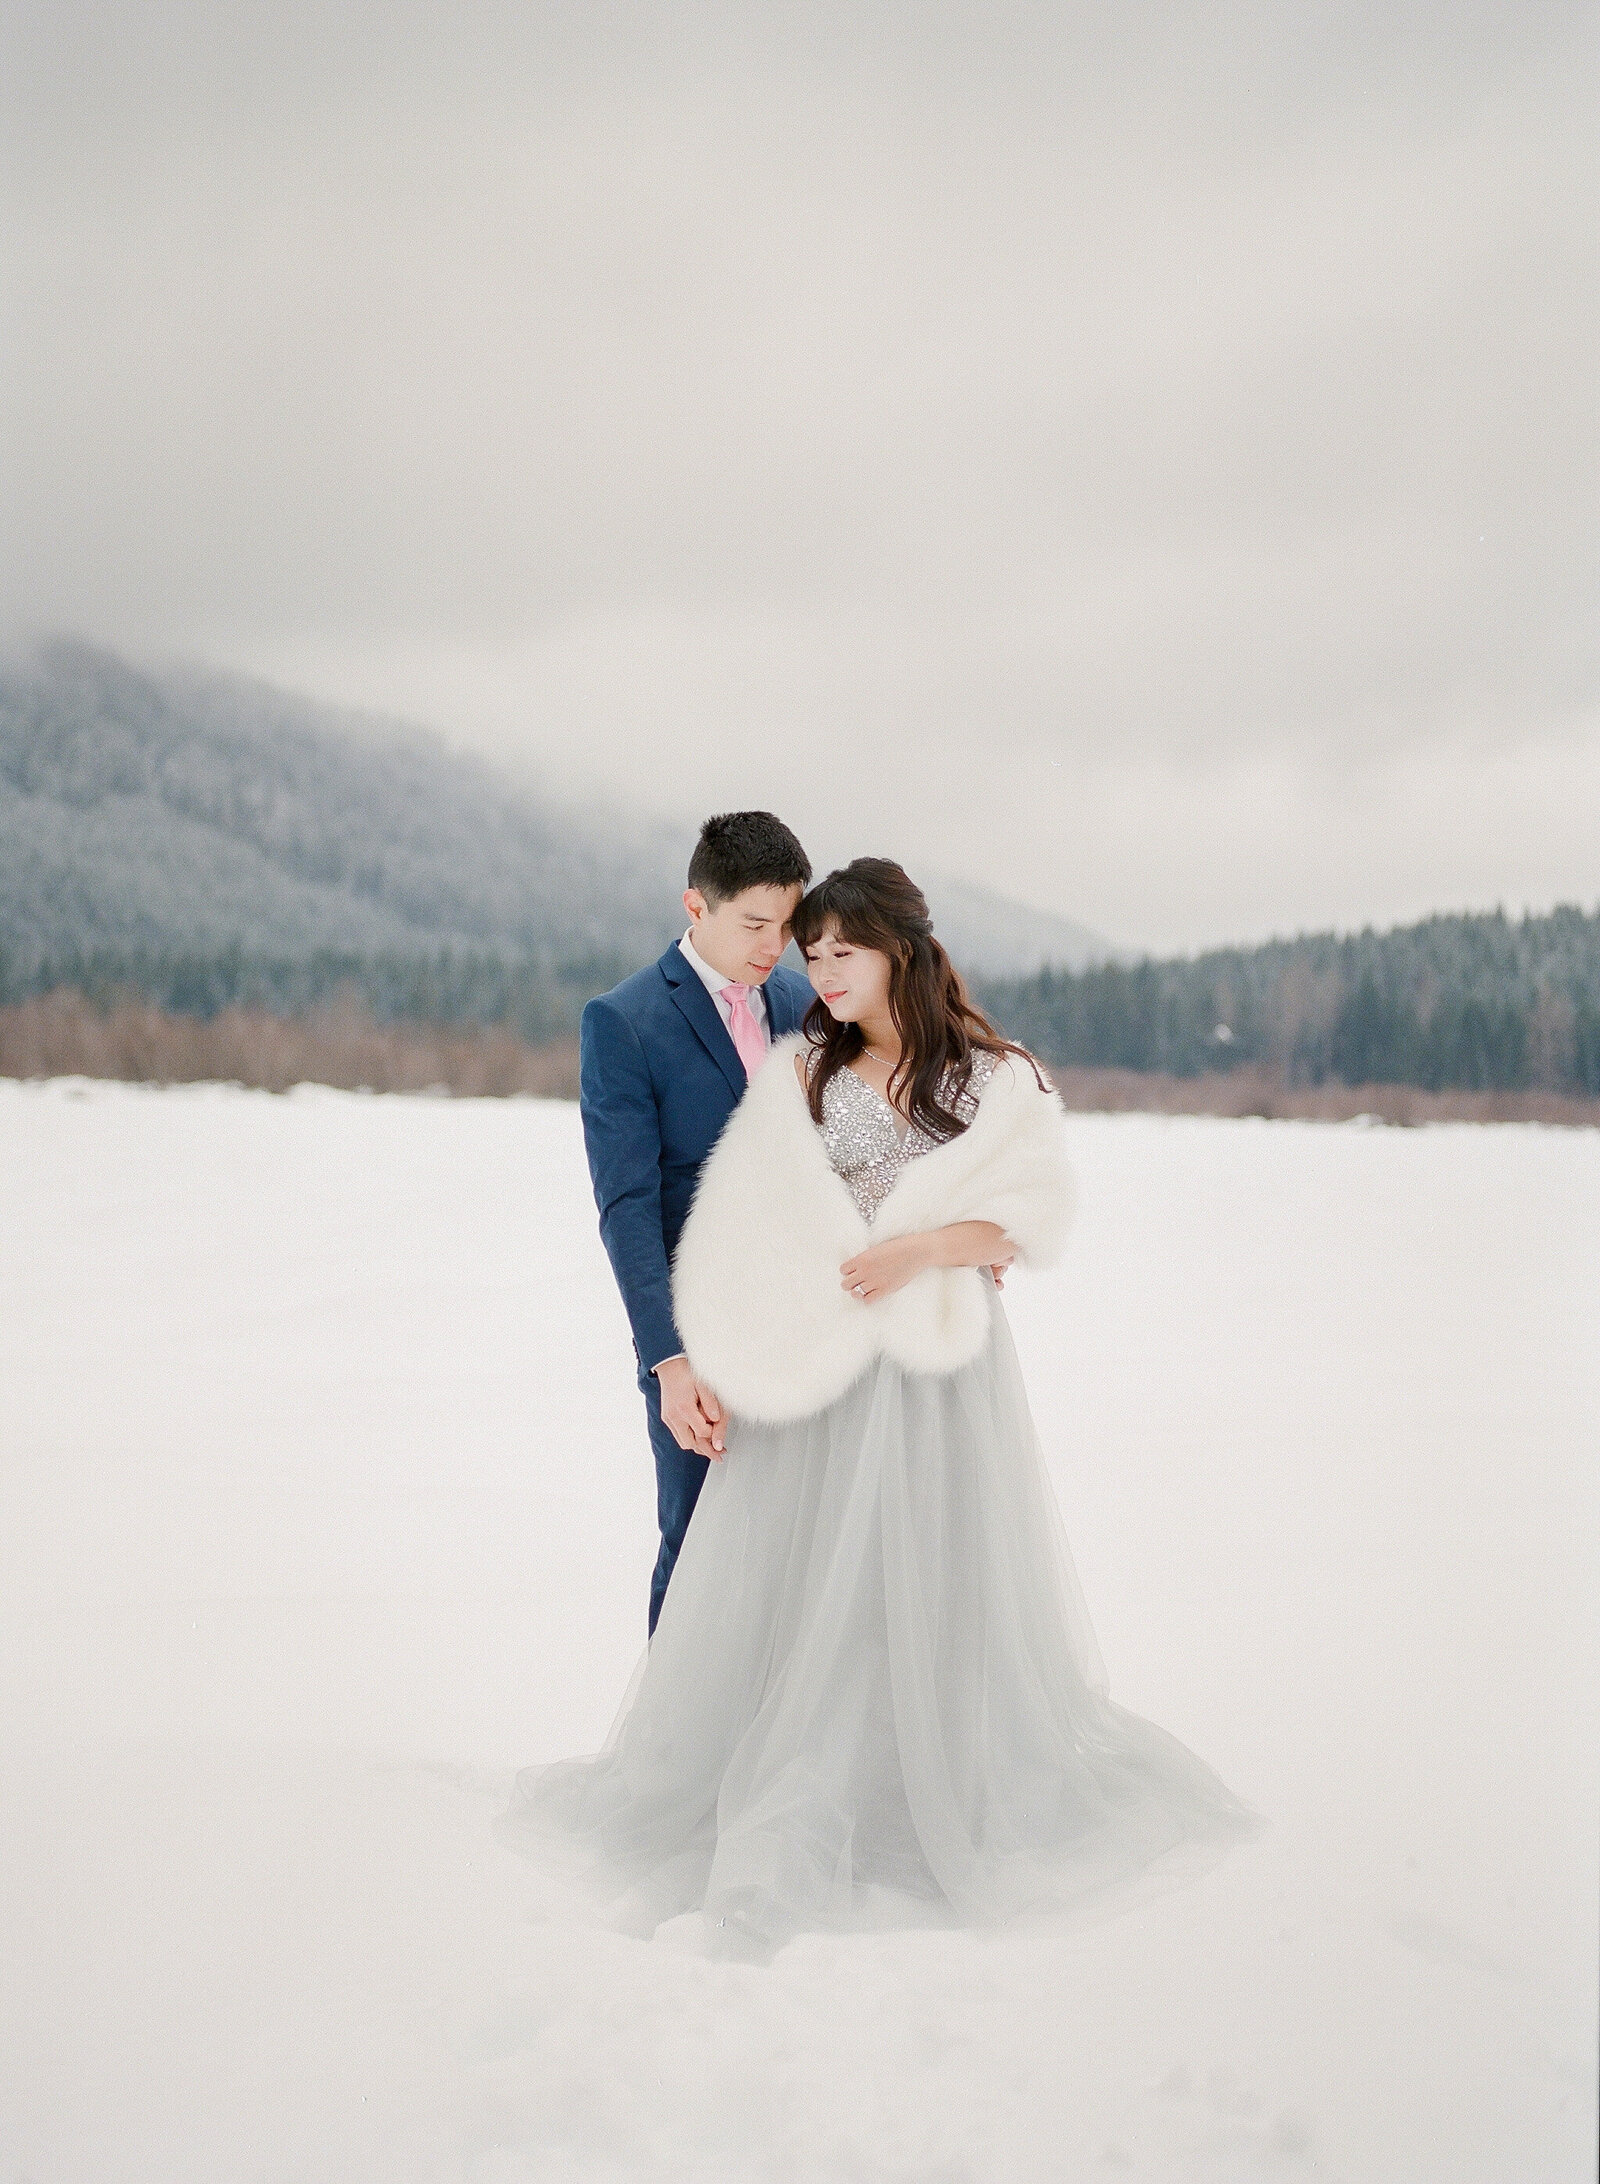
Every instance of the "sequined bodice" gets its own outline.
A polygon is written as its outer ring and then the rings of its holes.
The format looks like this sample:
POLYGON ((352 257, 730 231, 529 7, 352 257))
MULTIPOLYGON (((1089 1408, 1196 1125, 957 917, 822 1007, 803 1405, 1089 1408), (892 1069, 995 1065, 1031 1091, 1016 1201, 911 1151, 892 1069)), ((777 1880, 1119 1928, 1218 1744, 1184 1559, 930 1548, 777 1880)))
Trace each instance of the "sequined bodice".
MULTIPOLYGON (((822 1136, 831 1166, 843 1178, 863 1216, 870 1222, 907 1163, 934 1148, 939 1141, 906 1122, 873 1087, 848 1066, 837 1071, 824 1090, 822 1136)), ((967 1124, 976 1112, 979 1096, 994 1068, 994 1056, 981 1052, 973 1053, 968 1083, 950 1105, 967 1124)))

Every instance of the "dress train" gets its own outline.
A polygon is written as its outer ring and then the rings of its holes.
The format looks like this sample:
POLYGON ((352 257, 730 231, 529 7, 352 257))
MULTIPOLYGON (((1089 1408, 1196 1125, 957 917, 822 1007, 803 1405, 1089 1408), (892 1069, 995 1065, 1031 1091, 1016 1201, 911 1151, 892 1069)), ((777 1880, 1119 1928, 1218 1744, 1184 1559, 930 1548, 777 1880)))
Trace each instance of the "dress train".
POLYGON ((949 1375, 915 1374, 882 1357, 827 1409, 785 1425, 732 1422, 726 1460, 708 1473, 655 1631, 600 1753, 521 1770, 501 1834, 565 1866, 610 1900, 613 1922, 639 1933, 700 1910, 711 1949, 764 1957, 799 1930, 1100 1917, 1202 1872, 1266 1822, 1175 1736, 1112 1702, 998 1293, 989 1291, 989 1339, 974 1362, 949 1375))

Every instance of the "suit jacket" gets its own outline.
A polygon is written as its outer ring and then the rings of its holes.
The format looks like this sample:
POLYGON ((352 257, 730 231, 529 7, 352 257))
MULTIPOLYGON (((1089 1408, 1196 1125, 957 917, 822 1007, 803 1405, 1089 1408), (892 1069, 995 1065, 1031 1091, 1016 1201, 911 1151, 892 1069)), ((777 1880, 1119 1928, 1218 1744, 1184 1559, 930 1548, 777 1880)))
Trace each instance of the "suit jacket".
MULTIPOLYGON (((674 1321, 670 1267, 703 1164, 747 1088, 744 1068, 712 996, 675 943, 653 964, 587 1004, 580 1024, 580 1110, 603 1240, 626 1307, 640 1366, 647 1369, 686 1348, 674 1321)), ((815 996, 809 982, 780 963, 764 986, 772 1042, 797 1029, 815 996)))

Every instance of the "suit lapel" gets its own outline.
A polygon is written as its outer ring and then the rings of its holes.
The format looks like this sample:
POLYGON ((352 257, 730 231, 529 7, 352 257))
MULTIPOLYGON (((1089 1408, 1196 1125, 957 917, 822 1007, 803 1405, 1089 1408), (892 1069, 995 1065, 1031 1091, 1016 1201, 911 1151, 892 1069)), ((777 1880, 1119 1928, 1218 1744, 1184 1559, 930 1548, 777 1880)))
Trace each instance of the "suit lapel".
POLYGON ((778 973, 773 971, 773 977, 766 980, 766 1006, 773 1011, 773 1037, 778 1041, 792 1031, 798 1031, 805 1020, 805 1013, 816 998, 809 987, 801 987, 799 994, 792 993, 792 987, 773 987, 773 979, 778 973))
POLYGON ((782 1040, 797 1028, 797 1016, 785 988, 774 984, 776 973, 766 981, 766 1021, 775 1041, 782 1040))
POLYGON ((744 1067, 711 994, 675 944, 662 955, 659 965, 675 1004, 724 1075, 736 1098, 742 1098, 747 1086, 744 1067))

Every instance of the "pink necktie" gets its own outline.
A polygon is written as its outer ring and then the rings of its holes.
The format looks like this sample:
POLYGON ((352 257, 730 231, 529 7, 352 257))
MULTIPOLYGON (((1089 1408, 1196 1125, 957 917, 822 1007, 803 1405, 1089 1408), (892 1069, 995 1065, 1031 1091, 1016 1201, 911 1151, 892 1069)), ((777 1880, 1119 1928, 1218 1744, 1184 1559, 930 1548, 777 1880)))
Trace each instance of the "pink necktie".
POLYGON ((747 984, 731 983, 721 988, 721 994, 730 1006, 730 1030, 734 1045, 744 1066, 747 1080, 752 1079, 765 1060, 768 1052, 761 1031, 750 1004, 751 987, 747 984))

